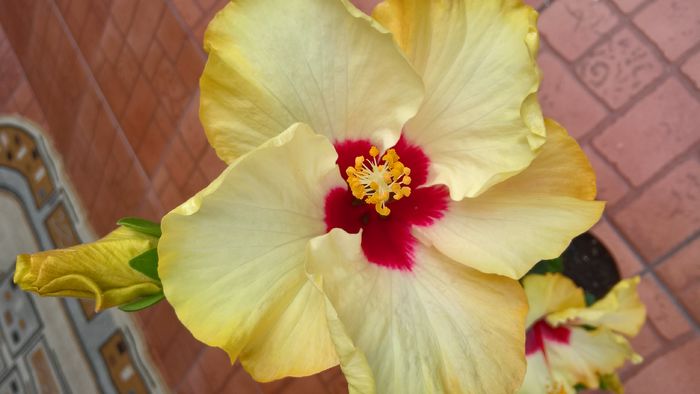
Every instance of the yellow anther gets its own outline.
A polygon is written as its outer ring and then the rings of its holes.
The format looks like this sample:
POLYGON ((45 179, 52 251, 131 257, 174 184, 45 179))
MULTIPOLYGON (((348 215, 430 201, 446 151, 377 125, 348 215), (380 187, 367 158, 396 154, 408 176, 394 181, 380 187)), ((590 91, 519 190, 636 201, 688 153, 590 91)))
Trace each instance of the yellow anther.
POLYGON ((377 213, 383 216, 389 215, 391 209, 385 205, 392 200, 399 200, 410 195, 411 190, 408 186, 411 182, 410 174, 411 170, 402 163, 399 156, 394 149, 388 149, 381 158, 381 163, 377 159, 380 153, 376 146, 372 146, 369 151, 370 158, 366 160, 365 156, 356 156, 354 162, 354 166, 346 167, 345 172, 347 176, 346 180, 354 197, 374 206, 377 213))
POLYGON ((394 184, 393 186, 392 184, 392 191, 394 194, 393 198, 396 200, 400 200, 401 198, 406 197, 410 194, 410 188, 405 188, 408 189, 407 191, 402 187, 398 184, 394 184))
POLYGON ((377 203, 376 205, 375 203, 375 208, 376 212, 383 216, 388 216, 391 210, 382 203, 377 203))
POLYGON ((362 168, 362 165, 365 160, 364 156, 357 156, 355 159, 355 168, 362 168))

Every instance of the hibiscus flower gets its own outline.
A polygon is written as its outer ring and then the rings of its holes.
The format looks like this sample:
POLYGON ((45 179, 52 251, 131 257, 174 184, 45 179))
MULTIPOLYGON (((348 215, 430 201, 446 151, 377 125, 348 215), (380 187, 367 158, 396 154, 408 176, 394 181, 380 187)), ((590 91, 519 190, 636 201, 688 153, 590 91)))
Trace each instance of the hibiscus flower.
POLYGON ((568 278, 560 274, 529 275, 522 280, 530 307, 527 319, 527 340, 526 344, 527 370, 524 384, 519 392, 523 394, 576 393, 575 385, 581 384, 590 389, 599 388, 601 377, 612 374, 628 359, 637 364, 642 358, 635 354, 626 338, 622 334, 632 337, 638 333, 645 319, 645 306, 640 302, 636 290, 640 277, 622 280, 602 299, 587 307, 583 291, 568 278))
POLYGON ((166 297, 183 323, 201 341, 224 349, 258 381, 313 374, 340 363, 353 391, 391 393, 458 392, 483 393, 514 392, 520 385, 524 372, 525 295, 517 280, 539 260, 557 257, 574 237, 597 222, 604 204, 595 200, 595 177, 581 149, 557 123, 543 120, 536 98, 538 84, 536 12, 519 1, 386 1, 369 18, 344 0, 241 0, 230 3, 213 18, 204 38, 209 57, 201 81, 201 117, 210 142, 228 167, 212 184, 164 217, 158 250, 159 272, 166 297))

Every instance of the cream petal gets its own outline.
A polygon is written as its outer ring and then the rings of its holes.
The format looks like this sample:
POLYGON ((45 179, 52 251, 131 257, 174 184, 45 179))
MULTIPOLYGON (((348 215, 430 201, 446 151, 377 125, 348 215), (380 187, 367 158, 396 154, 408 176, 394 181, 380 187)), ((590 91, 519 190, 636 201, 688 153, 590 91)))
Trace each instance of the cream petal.
POLYGON ((582 328, 574 327, 571 331, 570 339, 568 344, 562 344, 555 342, 545 342, 546 353, 551 369, 562 375, 572 387, 579 382, 590 388, 598 388, 599 382, 599 375, 612 373, 624 364, 625 360, 631 360, 635 362, 641 361, 640 356, 636 355, 625 338, 608 330, 602 329, 590 331, 582 328))
POLYGON ((590 165, 577 143, 556 123, 548 121, 547 126, 549 137, 537 157, 525 171, 493 187, 485 193, 475 198, 451 202, 443 218, 431 226, 416 229, 417 234, 451 258, 486 273, 493 273, 517 279, 527 273, 539 260, 556 258, 565 250, 572 238, 586 231, 598 221, 604 208, 604 203, 592 200, 595 195, 595 177, 590 165))
MULTIPOLYGON (((325 308, 328 328, 337 353, 342 371, 348 384, 348 388, 349 394, 373 394, 377 391, 373 375, 364 353, 354 344, 331 302, 323 292, 323 283, 321 275, 313 275, 307 274, 309 278, 323 295, 325 303, 325 308)), ((307 253, 312 253, 312 248, 307 248, 307 253)))
POLYGON ((353 139, 369 139, 388 147, 397 141, 403 124, 415 114, 423 98, 423 87, 420 79, 393 43, 391 35, 370 18, 345 1, 313 0, 242 0, 231 2, 214 17, 205 34, 205 48, 209 55, 201 81, 201 118, 209 140, 223 160, 230 163, 235 158, 281 132, 295 122, 306 122, 316 131, 334 140, 353 139))
POLYGON ((519 387, 524 373, 524 319, 526 308, 523 290, 516 281, 494 275, 488 275, 450 261, 432 249, 419 246, 416 252, 416 263, 412 271, 394 270, 368 263, 360 248, 360 234, 350 234, 335 228, 329 234, 311 240, 308 267, 311 273, 322 278, 323 289, 352 342, 363 352, 374 375, 377 393, 429 393, 452 392, 487 393, 511 393, 519 387))
POLYGON ((331 188, 343 185, 335 163, 337 156, 333 147, 325 137, 315 134, 307 125, 294 125, 282 134, 238 159, 213 183, 187 202, 164 217, 158 251, 160 259, 159 272, 167 299, 173 306, 179 318, 197 339, 209 345, 224 348, 232 359, 240 357, 242 364, 256 380, 266 381, 288 376, 302 376, 316 373, 337 364, 337 356, 328 333, 323 296, 307 278, 304 267, 307 243, 311 238, 325 233, 323 206, 325 195, 331 188))
POLYGON ((540 351, 528 355, 526 359, 527 363, 527 369, 523 384, 518 391, 519 394, 573 394, 576 392, 572 386, 568 385, 560 375, 555 371, 551 371, 544 353, 540 351))
POLYGON ((544 142, 546 133, 536 94, 541 76, 536 61, 539 39, 536 27, 537 13, 519 0, 479 1, 455 0, 386 0, 375 8, 373 16, 391 31, 424 82, 426 89, 426 98, 417 115, 406 125, 404 132, 410 141, 422 147, 431 159, 432 165, 429 182, 449 185, 452 200, 479 195, 493 185, 523 170, 535 158, 535 152, 544 142))
POLYGON ((572 308, 560 311, 547 316, 547 321, 553 325, 566 324, 586 325, 596 327, 603 327, 630 336, 636 335, 644 323, 646 316, 646 310, 644 305, 640 300, 636 289, 641 278, 635 277, 623 280, 614 286, 606 296, 589 307, 581 308, 572 308))
POLYGON ((541 318, 553 312, 557 312, 570 308, 580 308, 585 307, 585 297, 582 289, 576 286, 574 282, 564 275, 548 273, 544 275, 532 274, 523 278, 522 282, 527 298, 529 309, 526 321, 526 326, 528 327, 541 318))

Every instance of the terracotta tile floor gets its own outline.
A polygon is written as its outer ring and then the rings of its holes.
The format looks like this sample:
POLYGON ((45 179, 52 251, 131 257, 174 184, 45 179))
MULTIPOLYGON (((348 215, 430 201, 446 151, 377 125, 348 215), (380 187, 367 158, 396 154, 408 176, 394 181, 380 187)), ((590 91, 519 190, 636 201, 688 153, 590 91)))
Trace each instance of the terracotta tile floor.
MULTIPOLYGON (((630 393, 691 393, 700 385, 700 216, 700 1, 690 0, 528 0, 541 11, 542 52, 539 59, 545 75, 540 95, 545 114, 562 122, 584 147, 597 171, 601 198, 609 201, 605 217, 593 230, 612 250, 624 275, 642 274, 641 294, 649 309, 649 320, 633 344, 647 359, 642 365, 624 367, 623 377, 630 393)), ((117 218, 131 213, 155 219, 212 180, 223 167, 207 144, 197 119, 197 80, 206 59, 200 44, 206 24, 226 0, 24 0, 20 2, 0 1, 0 113, 17 113, 40 125, 53 139, 97 233, 106 233, 117 218)), ((138 316, 166 382, 175 391, 185 393, 293 393, 333 393, 346 391, 342 376, 335 370, 304 379, 290 379, 265 385, 255 384, 239 366, 229 367, 222 351, 204 347, 180 326, 171 309, 164 304, 138 316)))

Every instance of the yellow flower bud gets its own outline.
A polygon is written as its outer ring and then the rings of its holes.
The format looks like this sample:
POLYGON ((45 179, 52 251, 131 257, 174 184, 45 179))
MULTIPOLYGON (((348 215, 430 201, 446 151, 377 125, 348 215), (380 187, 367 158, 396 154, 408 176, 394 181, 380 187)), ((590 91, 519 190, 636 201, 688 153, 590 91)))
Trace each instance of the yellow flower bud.
POLYGON ((24 254, 17 257, 14 281, 22 290, 31 291, 43 296, 57 296, 95 299, 97 310, 132 302, 142 297, 153 295, 162 291, 160 283, 129 267, 129 260, 157 246, 157 238, 121 226, 103 238, 94 242, 75 246, 64 249, 52 250, 31 254, 24 254))

